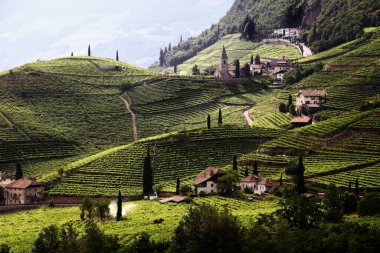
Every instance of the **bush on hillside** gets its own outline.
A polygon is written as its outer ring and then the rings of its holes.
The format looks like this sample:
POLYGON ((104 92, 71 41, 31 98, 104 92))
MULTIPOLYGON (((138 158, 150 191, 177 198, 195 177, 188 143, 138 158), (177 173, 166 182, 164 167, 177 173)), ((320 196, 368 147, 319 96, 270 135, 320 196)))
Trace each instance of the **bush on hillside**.
POLYGON ((370 194, 366 194, 363 199, 359 202, 359 206, 358 211, 361 216, 367 216, 380 214, 380 193, 368 193, 370 194))

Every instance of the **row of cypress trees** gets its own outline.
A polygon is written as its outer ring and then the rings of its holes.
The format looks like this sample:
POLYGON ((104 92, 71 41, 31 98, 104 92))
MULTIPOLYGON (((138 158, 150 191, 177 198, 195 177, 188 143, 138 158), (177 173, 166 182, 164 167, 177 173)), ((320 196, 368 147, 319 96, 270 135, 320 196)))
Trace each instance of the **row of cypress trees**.
MULTIPOLYGON (((90 58, 91 54, 91 45, 88 45, 88 54, 87 54, 90 58)), ((117 49, 116 54, 116 58, 115 56, 116 61, 119 61, 119 54, 117 49)), ((71 52, 71 56, 74 56, 74 54, 75 53, 71 52)))

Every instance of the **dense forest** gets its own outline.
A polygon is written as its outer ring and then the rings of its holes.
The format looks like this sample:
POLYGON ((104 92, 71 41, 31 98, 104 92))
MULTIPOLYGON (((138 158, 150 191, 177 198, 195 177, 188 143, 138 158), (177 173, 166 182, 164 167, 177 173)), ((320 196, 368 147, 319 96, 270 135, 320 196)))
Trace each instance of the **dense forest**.
POLYGON ((241 33, 244 28, 242 26, 248 14, 254 20, 256 31, 255 39, 259 40, 272 33, 272 29, 284 27, 305 27, 308 31, 303 38, 305 43, 311 46, 314 51, 319 52, 361 36, 363 27, 380 25, 380 2, 376 0, 362 0, 358 1, 348 0, 236 0, 231 8, 223 18, 216 24, 212 24, 210 28, 205 30, 197 37, 193 37, 186 40, 182 40, 175 46, 169 46, 161 50, 160 55, 160 66, 172 66, 180 64, 196 55, 200 51, 208 47, 216 42, 226 34, 241 33))

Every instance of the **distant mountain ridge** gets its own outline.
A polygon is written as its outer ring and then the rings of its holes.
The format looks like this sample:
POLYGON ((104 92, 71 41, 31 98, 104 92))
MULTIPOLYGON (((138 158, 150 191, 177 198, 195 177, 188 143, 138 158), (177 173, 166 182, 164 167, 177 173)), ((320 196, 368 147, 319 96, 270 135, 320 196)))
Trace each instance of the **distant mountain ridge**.
POLYGON ((202 50, 212 45, 225 35, 239 32, 241 24, 247 15, 253 17, 256 24, 256 28, 257 32, 256 39, 259 40, 271 33, 273 29, 285 27, 298 27, 302 26, 308 30, 302 39, 317 52, 323 51, 332 47, 359 37, 363 34, 363 28, 369 26, 380 26, 380 2, 373 0, 350 1, 344 0, 236 0, 231 8, 224 17, 221 18, 218 24, 214 24, 208 29, 204 31, 197 37, 183 41, 169 50, 164 50, 164 64, 167 66, 172 66, 180 64, 193 57, 202 50))

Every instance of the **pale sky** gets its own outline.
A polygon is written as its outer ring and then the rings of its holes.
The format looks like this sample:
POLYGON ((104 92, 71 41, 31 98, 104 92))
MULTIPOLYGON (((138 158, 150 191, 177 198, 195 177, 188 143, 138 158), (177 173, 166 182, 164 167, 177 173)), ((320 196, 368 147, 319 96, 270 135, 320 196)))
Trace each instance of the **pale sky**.
POLYGON ((196 35, 218 21, 231 7, 234 0, 96 0, 0 0, 0 71, 9 69, 22 64, 39 60, 45 60, 69 55, 73 51, 75 55, 86 55, 87 47, 90 43, 93 56, 114 58, 116 50, 119 50, 120 60, 139 66, 146 67, 157 60, 160 48, 165 46, 170 42, 176 45, 181 34, 186 38, 196 35))

